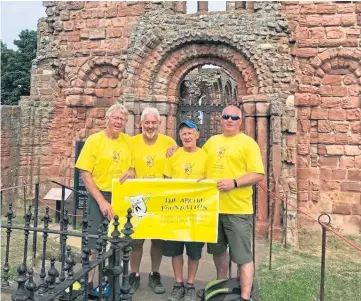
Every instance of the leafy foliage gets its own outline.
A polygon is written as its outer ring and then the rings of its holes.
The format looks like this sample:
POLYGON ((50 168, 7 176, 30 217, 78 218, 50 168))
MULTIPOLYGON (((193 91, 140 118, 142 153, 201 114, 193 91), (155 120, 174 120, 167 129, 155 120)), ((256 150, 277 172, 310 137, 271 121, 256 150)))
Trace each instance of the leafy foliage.
POLYGON ((37 39, 37 35, 36 31, 28 30, 23 30, 19 35, 19 40, 14 40, 14 44, 19 48, 16 50, 9 49, 1 40, 1 105, 16 105, 21 97, 19 96, 29 95, 30 91, 30 73, 32 61, 36 57, 37 39))

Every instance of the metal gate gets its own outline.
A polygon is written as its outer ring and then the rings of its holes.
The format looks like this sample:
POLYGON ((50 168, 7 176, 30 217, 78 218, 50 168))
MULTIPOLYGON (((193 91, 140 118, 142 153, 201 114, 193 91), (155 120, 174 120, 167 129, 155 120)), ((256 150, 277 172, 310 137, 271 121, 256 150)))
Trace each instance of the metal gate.
MULTIPOLYGON (((209 137, 216 134, 222 133, 222 128, 220 123, 222 111, 224 109, 225 105, 217 103, 212 103, 211 99, 202 96, 199 100, 187 99, 181 99, 178 106, 177 115, 177 132, 180 123, 185 120, 189 119, 196 123, 199 127, 200 137, 197 144, 200 147, 202 147, 209 137)), ((178 132, 176 133, 178 145, 181 145, 181 143, 178 132)))

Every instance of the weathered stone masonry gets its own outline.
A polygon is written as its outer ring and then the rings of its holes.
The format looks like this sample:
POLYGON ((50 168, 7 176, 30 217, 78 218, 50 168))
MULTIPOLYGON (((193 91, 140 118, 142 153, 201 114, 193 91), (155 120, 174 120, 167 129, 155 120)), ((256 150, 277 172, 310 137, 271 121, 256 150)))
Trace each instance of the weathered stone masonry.
MULTIPOLYGON (((228 2, 226 12, 207 12, 207 2, 199 2, 197 14, 185 14, 185 2, 44 2, 48 16, 39 23, 39 44, 37 58, 33 65, 31 95, 21 99, 21 130, 18 181, 34 181, 50 177, 72 185, 75 141, 86 137, 104 127, 105 109, 121 98, 131 113, 125 131, 131 135, 140 133, 140 112, 148 105, 156 106, 161 113, 161 132, 175 136, 177 107, 181 83, 190 71, 208 63, 221 67, 231 75, 237 84, 238 104, 244 113, 244 131, 256 139, 260 145, 268 176, 263 184, 278 194, 287 195, 288 200, 302 209, 314 214, 321 212, 332 213, 334 223, 351 232, 360 231, 361 222, 360 84, 360 3, 343 3, 247 2, 246 8, 234 2, 228 2)), ((258 233, 267 233, 269 208, 268 194, 258 189, 258 233)), ((312 224, 291 209, 288 216, 291 241, 297 242, 297 224, 308 227, 312 224)), ((276 233, 280 234, 281 224, 280 203, 275 200, 276 233)))

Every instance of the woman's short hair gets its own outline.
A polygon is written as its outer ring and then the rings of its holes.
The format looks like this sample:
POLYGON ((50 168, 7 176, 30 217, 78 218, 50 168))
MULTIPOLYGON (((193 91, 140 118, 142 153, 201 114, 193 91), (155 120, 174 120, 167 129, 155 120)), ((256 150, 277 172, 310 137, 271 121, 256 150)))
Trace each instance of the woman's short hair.
POLYGON ((148 107, 144 109, 141 115, 141 122, 143 122, 145 118, 145 117, 147 114, 151 114, 157 117, 158 121, 160 121, 160 114, 158 110, 156 108, 152 107, 148 107))
POLYGON ((120 111, 120 112, 124 113, 125 117, 126 116, 128 115, 128 111, 124 105, 119 103, 117 103, 113 105, 106 111, 106 117, 109 117, 110 116, 112 112, 116 111, 120 111))

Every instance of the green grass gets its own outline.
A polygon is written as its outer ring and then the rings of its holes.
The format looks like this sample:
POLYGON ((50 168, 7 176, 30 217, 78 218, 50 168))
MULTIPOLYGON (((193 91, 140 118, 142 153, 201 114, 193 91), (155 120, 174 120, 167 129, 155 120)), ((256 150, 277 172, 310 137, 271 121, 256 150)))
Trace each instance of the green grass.
MULTIPOLYGON (((300 239, 300 249, 290 248, 285 249, 281 244, 274 244, 273 253, 272 270, 270 271, 268 265, 268 257, 259 267, 257 273, 257 277, 259 285, 261 301, 312 301, 319 300, 320 283, 321 241, 321 233, 301 232, 299 237, 300 239)), ((352 248, 339 239, 329 235, 327 239, 326 264, 325 300, 330 301, 354 301, 361 300, 361 252, 352 248)), ((361 245, 361 237, 353 237, 351 238, 357 245, 361 245)))

